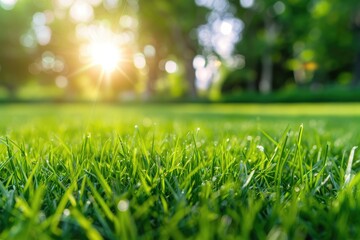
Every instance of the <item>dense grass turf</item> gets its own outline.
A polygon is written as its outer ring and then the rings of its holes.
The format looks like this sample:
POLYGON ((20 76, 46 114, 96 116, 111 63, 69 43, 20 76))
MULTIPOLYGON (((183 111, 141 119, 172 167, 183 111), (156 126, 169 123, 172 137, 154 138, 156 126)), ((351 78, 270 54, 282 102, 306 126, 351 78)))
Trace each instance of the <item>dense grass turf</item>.
POLYGON ((288 239, 355 239, 360 237, 360 166, 359 155, 355 148, 360 142, 360 105, 346 105, 189 105, 102 106, 40 105, 0 105, 0 239, 136 239, 178 238, 219 239, 288 239))

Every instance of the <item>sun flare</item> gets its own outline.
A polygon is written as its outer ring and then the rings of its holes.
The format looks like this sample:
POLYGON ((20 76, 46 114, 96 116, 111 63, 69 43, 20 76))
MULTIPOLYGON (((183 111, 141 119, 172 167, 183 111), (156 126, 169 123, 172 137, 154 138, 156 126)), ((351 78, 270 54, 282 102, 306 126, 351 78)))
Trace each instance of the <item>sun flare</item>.
POLYGON ((105 73, 112 73, 118 66, 120 62, 121 58, 121 52, 119 48, 114 42, 110 41, 95 41, 89 44, 89 51, 92 63, 96 65, 102 66, 101 67, 105 73))

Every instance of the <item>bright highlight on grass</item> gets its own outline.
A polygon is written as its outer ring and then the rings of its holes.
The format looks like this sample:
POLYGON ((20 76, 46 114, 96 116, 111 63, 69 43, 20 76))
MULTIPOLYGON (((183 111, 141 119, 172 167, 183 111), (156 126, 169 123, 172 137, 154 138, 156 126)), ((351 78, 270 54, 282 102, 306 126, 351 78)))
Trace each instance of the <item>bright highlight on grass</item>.
POLYGON ((121 59, 121 53, 119 48, 116 44, 116 43, 110 40, 106 40, 108 41, 95 41, 89 44, 89 51, 92 63, 95 65, 97 65, 101 66, 105 73, 111 73, 117 68, 119 63, 121 59))

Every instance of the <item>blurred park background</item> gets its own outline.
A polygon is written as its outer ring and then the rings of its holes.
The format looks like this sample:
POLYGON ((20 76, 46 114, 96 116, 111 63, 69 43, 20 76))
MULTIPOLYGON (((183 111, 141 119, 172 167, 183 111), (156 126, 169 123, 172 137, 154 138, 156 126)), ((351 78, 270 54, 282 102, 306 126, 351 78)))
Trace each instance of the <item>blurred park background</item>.
POLYGON ((142 101, 146 100, 252 102, 283 101, 360 101, 360 2, 356 0, 339 1, 333 0, 132 0, 0 0, 0 101, 87 101, 96 99, 100 101, 142 101))

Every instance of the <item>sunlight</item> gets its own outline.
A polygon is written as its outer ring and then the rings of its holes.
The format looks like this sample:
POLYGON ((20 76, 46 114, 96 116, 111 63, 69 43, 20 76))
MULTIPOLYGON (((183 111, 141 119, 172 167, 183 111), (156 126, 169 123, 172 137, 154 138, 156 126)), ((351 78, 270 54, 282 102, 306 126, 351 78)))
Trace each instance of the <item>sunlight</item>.
POLYGON ((89 53, 93 64, 101 66, 104 72, 109 73, 113 72, 117 67, 121 59, 121 53, 119 47, 112 41, 93 41, 89 46, 89 53))
POLYGON ((17 2, 17 0, 0 0, 0 5, 3 9, 8 10, 10 10, 14 8, 14 7, 17 2))
POLYGON ((92 6, 88 2, 84 1, 77 1, 71 6, 69 14, 72 20, 76 22, 90 22, 94 17, 94 10, 92 6))
POLYGON ((167 73, 171 74, 177 72, 178 68, 177 63, 174 61, 170 60, 166 62, 165 65, 165 69, 167 73))
POLYGON ((240 0, 240 3, 242 7, 247 8, 251 8, 254 4, 254 0, 240 0))
POLYGON ((136 68, 141 69, 145 68, 146 66, 146 60, 144 55, 140 53, 138 53, 134 55, 133 61, 136 68))

